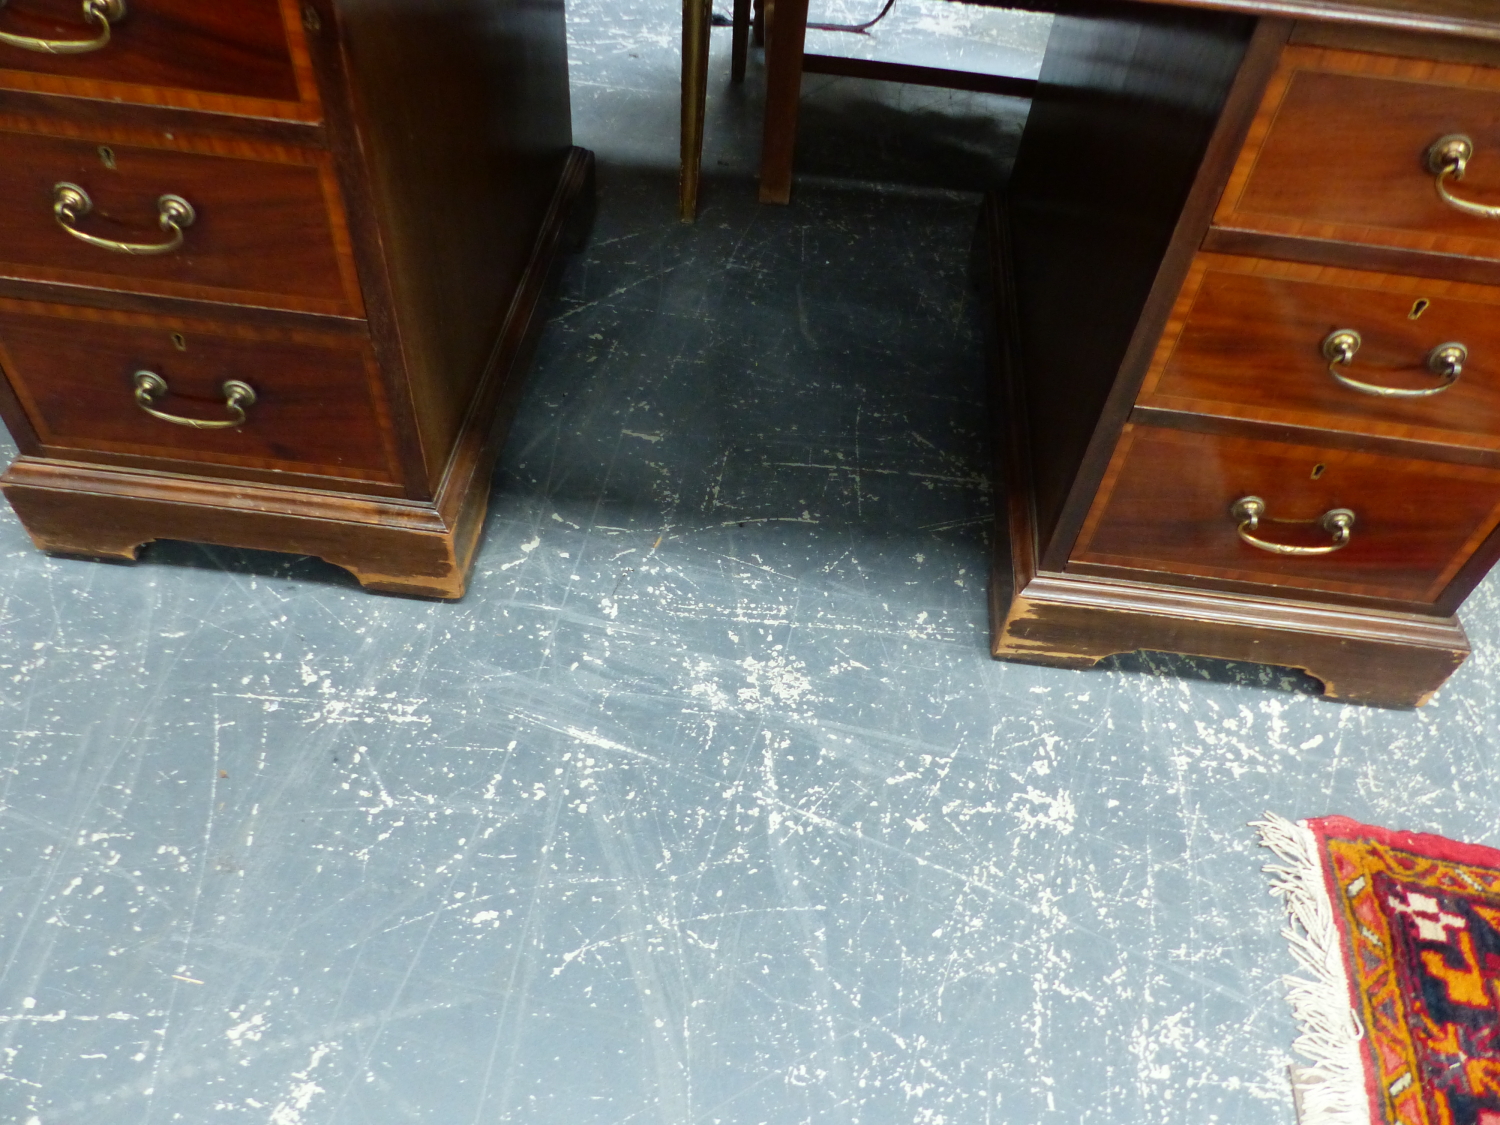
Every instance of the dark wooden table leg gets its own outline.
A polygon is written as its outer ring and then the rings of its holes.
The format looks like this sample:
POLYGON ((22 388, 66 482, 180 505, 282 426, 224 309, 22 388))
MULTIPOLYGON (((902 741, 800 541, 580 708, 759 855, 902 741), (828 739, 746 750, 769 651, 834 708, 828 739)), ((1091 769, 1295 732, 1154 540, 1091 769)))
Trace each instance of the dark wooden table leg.
POLYGON ((696 219, 703 142, 712 0, 683 0, 680 179, 679 184, 679 201, 680 217, 683 222, 692 222, 696 219))
POLYGON ((752 21, 751 8, 752 0, 734 0, 732 22, 731 83, 737 84, 742 83, 745 77, 750 36, 750 26, 752 21))
POLYGON ((808 6, 808 0, 775 0, 771 13, 766 58, 767 85, 760 180, 759 200, 764 203, 789 203, 796 137, 808 6))

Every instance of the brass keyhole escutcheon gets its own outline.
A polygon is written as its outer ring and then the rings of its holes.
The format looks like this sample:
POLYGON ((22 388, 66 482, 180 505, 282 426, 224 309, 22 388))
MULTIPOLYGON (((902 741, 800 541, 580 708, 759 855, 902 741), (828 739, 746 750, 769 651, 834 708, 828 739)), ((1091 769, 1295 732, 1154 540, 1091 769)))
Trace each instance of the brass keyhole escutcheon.
POLYGON ((1427 298, 1418 298, 1413 304, 1408 315, 1408 320, 1418 320, 1426 310, 1430 307, 1431 303, 1427 298))

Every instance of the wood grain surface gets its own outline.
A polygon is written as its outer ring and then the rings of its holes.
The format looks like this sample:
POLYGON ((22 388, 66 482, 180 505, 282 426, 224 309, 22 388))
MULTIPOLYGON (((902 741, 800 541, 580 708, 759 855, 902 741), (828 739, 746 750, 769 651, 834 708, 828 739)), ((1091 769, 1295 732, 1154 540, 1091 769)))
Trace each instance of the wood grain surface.
MULTIPOLYGON (((123 19, 112 25, 111 43, 94 52, 58 56, 0 44, 0 88, 239 114, 314 120, 319 116, 318 99, 302 35, 300 5, 293 0, 237 0, 233 3, 195 0, 132 0, 123 19)), ((82 21, 79 0, 10 0, 0 11, 0 29, 12 34, 55 39, 89 39, 96 33, 82 21)))
POLYGON ((1463 181, 1449 185, 1453 194, 1482 203, 1500 204, 1500 68, 1304 46, 1290 46, 1272 80, 1214 219, 1217 226, 1311 239, 1366 244, 1461 257, 1500 259, 1500 222, 1462 213, 1437 197, 1434 176, 1424 166, 1425 152, 1441 136, 1462 132, 1473 138, 1476 151, 1463 181))
POLYGON ((0 487, 38 548, 57 553, 133 561, 144 544, 163 538, 313 555, 349 570, 368 590, 440 598, 461 598, 484 514, 487 489, 472 489, 453 495, 454 503, 439 510, 430 505, 300 488, 128 471, 51 459, 21 457, 0 478, 0 487))
MULTIPOLYGON (((1260 596, 1131 580, 1128 576, 1099 577, 1037 570, 1038 548, 1031 506, 1029 436, 1019 394, 1014 353, 1014 298, 1008 268, 1007 227, 995 198, 988 199, 982 228, 988 253, 980 276, 996 315, 988 341, 996 379, 997 426, 1005 436, 997 451, 997 477, 1004 481, 990 586, 991 651, 997 658, 1084 668, 1111 654, 1147 649, 1300 667, 1320 680, 1328 697, 1402 707, 1420 706, 1470 653, 1462 628, 1450 617, 1390 612, 1274 596, 1260 596)), ((1467 588, 1473 576, 1461 572, 1453 585, 1467 588)))
MULTIPOLYGON (((1150 0, 1153 4, 1268 17, 1291 18, 1354 28, 1383 29, 1406 33, 1433 33, 1500 42, 1500 15, 1493 0, 1150 0)), ((990 6, 1067 14, 1080 7, 1080 0, 968 0, 990 6)))
POLYGON ((94 452, 213 466, 222 465, 359 480, 396 482, 399 478, 384 405, 368 344, 348 335, 271 329, 221 322, 157 317, 0 299, 0 367, 19 398, 43 453, 85 460, 94 452), (207 420, 225 419, 223 382, 232 378, 250 384, 257 396, 244 425, 233 429, 197 430, 148 416, 134 401, 133 375, 144 368, 164 377, 171 392, 154 403, 157 410, 207 420))
POLYGON ((1447 442, 1500 452, 1500 288, 1203 253, 1195 262, 1138 398, 1138 405, 1426 442, 1447 442), (1470 350, 1460 379, 1439 394, 1417 399, 1380 398, 1347 388, 1332 378, 1321 350, 1323 338, 1336 329, 1358 330, 1364 340, 1352 365, 1338 369, 1351 378, 1381 386, 1422 390, 1442 384, 1424 365, 1428 352, 1437 345, 1458 340, 1470 350))
POLYGON ((766 89, 760 170, 759 199, 762 203, 788 203, 790 198, 798 126, 804 48, 809 5, 807 0, 782 0, 769 6, 765 55, 766 89))
MULTIPOLYGON (((1407 58, 1419 57, 1431 61, 1500 66, 1500 39, 1438 34, 1415 35, 1399 26, 1371 23, 1347 23, 1302 19, 1296 25, 1290 39, 1291 44, 1400 56, 1407 58)), ((1498 17, 1500 12, 1491 8, 1498 17)))
POLYGON ((1276 27, 1233 16, 1136 4, 1094 2, 1072 5, 1056 21, 1007 194, 1018 323, 1016 359, 1030 431, 1036 526, 1044 562, 1059 568, 1064 563, 1189 265, 1290 25, 1276 27))
POLYGON ((1086 668, 1111 655, 1146 650, 1299 668, 1320 681, 1327 699, 1397 708, 1421 707, 1471 653, 1467 637, 1456 619, 1352 609, 1348 607, 1168 587, 1116 578, 1101 579, 1071 574, 1039 575, 1006 607, 995 637, 994 655, 1008 660, 1074 668, 1086 668))
MULTIPOLYGON (((158 536, 312 553, 353 570, 370 589, 459 597, 477 541, 504 416, 517 399, 538 323, 538 302, 555 260, 592 190, 592 158, 571 146, 564 25, 561 0, 248 0, 243 4, 134 0, 108 48, 84 57, 0 56, 0 361, 7 377, 0 405, 24 453, 3 484, 33 538, 46 549, 124 557, 158 536), (181 248, 150 257, 118 253, 78 241, 53 218, 54 185, 77 183, 95 203, 76 225, 94 236, 132 243, 161 243, 156 200, 166 192, 185 197, 198 211, 181 248), (132 376, 143 368, 162 376, 170 389, 154 407, 200 420, 225 418, 223 381, 248 382, 259 396, 243 426, 203 431, 151 417, 136 405, 132 376)), ((10 0, 0 17, 64 27, 77 0, 10 0)))
POLYGON ((339 25, 360 144, 361 173, 356 188, 371 210, 362 243, 372 265, 363 271, 371 287, 380 286, 384 310, 372 314, 372 329, 385 368, 401 364, 430 488, 435 488, 446 473, 486 372, 492 368, 538 245, 545 237, 561 181, 578 152, 572 148, 562 0, 444 0, 440 3, 340 4, 339 25))
POLYGON ((1212 578, 1300 590, 1436 605, 1445 588, 1500 521, 1500 470, 1309 446, 1131 425, 1127 428, 1073 555, 1075 562, 1212 578), (1331 555, 1304 557, 1274 555, 1240 541, 1230 506, 1250 494, 1265 499, 1269 509, 1260 537, 1293 545, 1320 546, 1330 538, 1315 522, 1330 509, 1348 508, 1358 520, 1348 546, 1331 555))
POLYGON ((160 147, 121 142, 105 132, 86 138, 0 130, 0 275, 27 280, 51 281, 335 315, 360 316, 362 303, 329 155, 319 150, 234 140, 182 136, 160 137, 160 147), (167 238, 158 225, 157 198, 166 192, 184 197, 198 212, 180 250, 156 256, 137 256, 104 250, 75 239, 56 222, 52 211, 54 185, 63 180, 79 185, 92 197, 94 212, 79 219, 78 228, 102 238, 151 244, 167 238))

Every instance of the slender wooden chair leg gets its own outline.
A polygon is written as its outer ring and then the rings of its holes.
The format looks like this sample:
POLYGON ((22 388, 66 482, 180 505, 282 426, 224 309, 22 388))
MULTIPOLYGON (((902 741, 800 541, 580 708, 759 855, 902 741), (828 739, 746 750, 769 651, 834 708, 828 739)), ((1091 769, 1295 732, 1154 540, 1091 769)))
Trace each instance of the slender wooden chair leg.
POLYGON ((712 9, 712 0, 683 0, 680 178, 679 183, 679 208, 681 221, 690 223, 696 220, 706 106, 707 70, 712 9))
POLYGON ((808 0, 775 0, 766 55, 766 98, 759 194, 761 203, 789 203, 796 138, 808 4, 808 0))
POLYGON ((765 0, 753 0, 752 44, 758 48, 763 48, 765 43, 765 0))
POLYGON ((751 18, 751 0, 734 0, 732 23, 731 81, 735 84, 743 83, 745 77, 749 44, 751 18))

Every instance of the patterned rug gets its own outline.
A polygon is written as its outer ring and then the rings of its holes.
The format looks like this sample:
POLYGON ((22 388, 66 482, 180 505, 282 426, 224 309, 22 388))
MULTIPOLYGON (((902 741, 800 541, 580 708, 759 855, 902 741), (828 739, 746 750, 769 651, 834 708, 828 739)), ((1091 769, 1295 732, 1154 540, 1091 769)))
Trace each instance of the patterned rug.
POLYGON ((1306 976, 1287 978, 1290 1001, 1302 1031, 1294 1047, 1313 1064, 1291 1070, 1300 1125, 1500 1125, 1500 851, 1432 836, 1369 827, 1339 816, 1294 823, 1270 814, 1256 826, 1262 842, 1283 862, 1265 867, 1275 880, 1271 892, 1284 898, 1291 923, 1284 932, 1306 976))

